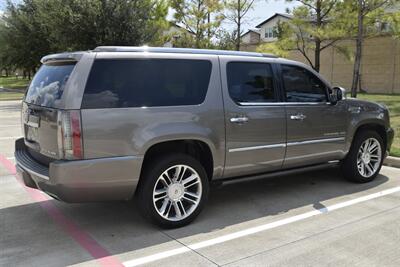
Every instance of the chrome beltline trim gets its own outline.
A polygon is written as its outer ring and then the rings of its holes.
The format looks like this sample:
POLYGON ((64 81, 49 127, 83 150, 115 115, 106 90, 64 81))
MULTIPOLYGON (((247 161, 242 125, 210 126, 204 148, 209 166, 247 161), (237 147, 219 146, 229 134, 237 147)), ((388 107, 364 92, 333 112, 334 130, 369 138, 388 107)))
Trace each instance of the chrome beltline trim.
POLYGON ((283 148, 287 146, 293 146, 302 145, 313 144, 330 142, 341 141, 345 141, 345 137, 338 137, 336 138, 332 138, 318 139, 303 141, 296 142, 292 142, 286 143, 288 144, 283 143, 268 145, 253 146, 249 147, 234 148, 227 150, 230 152, 239 152, 255 150, 263 149, 278 148, 283 148))
POLYGON ((323 143, 330 142, 341 141, 345 141, 345 137, 338 137, 336 138, 329 138, 321 139, 309 140, 305 141, 293 142, 287 143, 287 147, 288 146, 304 145, 309 144, 323 143))
POLYGON ((323 106, 332 104, 329 102, 240 102, 239 104, 242 106, 291 106, 306 105, 310 105, 314 106, 316 105, 323 106))
POLYGON ((229 152, 238 152, 254 150, 264 149, 275 148, 282 148, 286 147, 286 144, 284 143, 278 143, 280 144, 265 145, 257 146, 247 147, 237 148, 229 149, 229 152))

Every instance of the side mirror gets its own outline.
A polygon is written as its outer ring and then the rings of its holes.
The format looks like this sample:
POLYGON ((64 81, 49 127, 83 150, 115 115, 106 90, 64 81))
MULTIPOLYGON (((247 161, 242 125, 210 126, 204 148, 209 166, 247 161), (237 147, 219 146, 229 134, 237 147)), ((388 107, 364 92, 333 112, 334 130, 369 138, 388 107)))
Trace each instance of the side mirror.
POLYGON ((345 99, 346 94, 346 90, 344 88, 340 87, 333 87, 331 91, 330 98, 330 102, 333 104, 335 104, 340 101, 344 99, 345 99))

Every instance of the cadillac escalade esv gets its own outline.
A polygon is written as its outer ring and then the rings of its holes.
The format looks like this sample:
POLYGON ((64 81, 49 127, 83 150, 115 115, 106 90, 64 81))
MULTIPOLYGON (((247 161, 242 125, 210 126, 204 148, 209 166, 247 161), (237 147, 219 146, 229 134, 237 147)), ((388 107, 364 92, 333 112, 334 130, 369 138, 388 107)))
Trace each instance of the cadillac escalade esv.
POLYGON ((387 107, 379 104, 346 98, 342 88, 330 86, 324 78, 304 64, 264 54, 243 52, 166 48, 132 47, 99 47, 91 51, 55 54, 43 57, 41 67, 30 84, 22 104, 22 123, 24 138, 17 140, 15 154, 18 173, 28 187, 39 189, 57 199, 68 202, 77 202, 136 199, 143 213, 154 222, 164 227, 178 227, 189 223, 197 216, 205 204, 211 182, 261 177, 325 167, 332 164, 340 165, 344 176, 351 181, 362 183, 371 181, 376 177, 393 139, 387 107))

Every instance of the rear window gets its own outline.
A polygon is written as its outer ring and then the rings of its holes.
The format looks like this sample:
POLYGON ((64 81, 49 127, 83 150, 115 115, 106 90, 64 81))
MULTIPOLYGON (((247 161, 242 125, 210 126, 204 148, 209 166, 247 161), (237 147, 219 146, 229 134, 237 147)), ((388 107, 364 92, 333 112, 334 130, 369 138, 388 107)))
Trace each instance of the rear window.
POLYGON ((26 102, 37 105, 41 106, 50 107, 57 107, 59 103, 65 88, 68 79, 76 63, 57 63, 59 64, 42 65, 39 70, 34 77, 28 89, 25 99, 26 102))
POLYGON ((162 59, 99 59, 94 62, 91 72, 89 76, 82 102, 82 108, 112 108, 166 106, 193 105, 201 104, 204 101, 209 83, 211 71, 211 62, 204 60, 162 59))

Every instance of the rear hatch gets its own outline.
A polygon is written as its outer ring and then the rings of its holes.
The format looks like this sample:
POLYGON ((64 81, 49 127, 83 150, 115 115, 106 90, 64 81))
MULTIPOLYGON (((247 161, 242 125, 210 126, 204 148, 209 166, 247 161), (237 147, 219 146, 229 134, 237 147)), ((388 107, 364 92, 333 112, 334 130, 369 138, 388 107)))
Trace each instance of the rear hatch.
POLYGON ((41 163, 47 165, 53 160, 63 158, 62 146, 59 135, 62 134, 62 129, 60 126, 60 118, 63 115, 60 109, 62 96, 67 87, 67 81, 75 66, 75 61, 44 63, 34 77, 27 91, 22 108, 22 121, 25 143, 32 157, 41 163))

